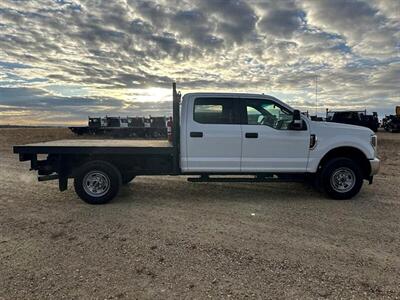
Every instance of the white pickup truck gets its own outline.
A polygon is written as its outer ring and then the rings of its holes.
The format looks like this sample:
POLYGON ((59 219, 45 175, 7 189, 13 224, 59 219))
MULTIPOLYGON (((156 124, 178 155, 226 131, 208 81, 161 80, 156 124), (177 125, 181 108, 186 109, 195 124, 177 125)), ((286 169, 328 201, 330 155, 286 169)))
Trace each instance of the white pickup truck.
POLYGON ((198 93, 186 94, 182 99, 173 84, 173 141, 147 140, 64 140, 17 146, 14 146, 14 152, 19 154, 20 161, 31 161, 31 169, 38 171, 40 181, 58 179, 60 191, 67 189, 68 179, 73 177, 75 190, 81 199, 90 204, 105 204, 118 194, 121 184, 127 184, 137 176, 152 175, 187 175, 190 182, 261 182, 284 181, 309 181, 333 199, 350 199, 360 191, 364 179, 372 183, 373 176, 378 172, 380 163, 377 157, 377 137, 370 129, 349 125, 312 121, 288 105, 271 96, 256 94, 232 93, 198 93), (47 158, 43 160, 38 159, 38 154, 47 154, 47 158))

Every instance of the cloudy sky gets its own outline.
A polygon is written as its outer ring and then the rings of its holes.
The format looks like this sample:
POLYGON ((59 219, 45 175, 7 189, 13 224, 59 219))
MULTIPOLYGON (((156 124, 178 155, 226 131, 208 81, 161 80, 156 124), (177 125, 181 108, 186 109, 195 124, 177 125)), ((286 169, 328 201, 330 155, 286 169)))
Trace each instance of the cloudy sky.
POLYGON ((395 104, 400 105, 400 0, 394 0, 181 0, 0 0, 0 124, 14 123, 45 124, 84 124, 88 115, 166 115, 170 108, 170 84, 176 80, 183 93, 195 91, 229 91, 252 92, 271 94, 302 110, 315 111, 315 77, 318 76, 318 100, 320 114, 326 107, 340 109, 364 109, 393 114, 395 104))

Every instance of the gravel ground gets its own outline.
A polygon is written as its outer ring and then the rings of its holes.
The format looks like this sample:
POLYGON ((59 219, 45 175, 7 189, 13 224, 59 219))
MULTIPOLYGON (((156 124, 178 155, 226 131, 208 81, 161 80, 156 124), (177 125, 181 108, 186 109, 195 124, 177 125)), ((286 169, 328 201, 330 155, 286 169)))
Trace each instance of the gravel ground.
POLYGON ((124 299, 229 298, 287 299, 310 298, 366 298, 393 299, 400 298, 400 196, 400 134, 379 133, 379 150, 384 166, 372 185, 365 184, 360 194, 351 201, 331 201, 304 184, 273 183, 249 184, 190 183, 183 177, 139 177, 123 189, 119 197, 110 204, 103 206, 86 205, 76 197, 71 184, 67 191, 60 193, 55 182, 38 183, 33 172, 28 172, 29 163, 19 163, 17 157, 11 153, 11 145, 29 142, 73 137, 66 129, 0 129, 0 299, 46 299, 65 298, 124 299))

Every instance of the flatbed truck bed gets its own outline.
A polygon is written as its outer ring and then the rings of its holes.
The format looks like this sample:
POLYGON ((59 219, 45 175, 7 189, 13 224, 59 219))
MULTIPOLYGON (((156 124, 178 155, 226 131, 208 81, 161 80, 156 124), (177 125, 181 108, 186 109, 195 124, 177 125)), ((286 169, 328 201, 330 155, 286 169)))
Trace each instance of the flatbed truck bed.
POLYGON ((39 171, 39 181, 58 179, 65 183, 59 186, 62 191, 66 188, 66 179, 75 177, 75 171, 83 164, 88 161, 106 161, 116 166, 122 175, 123 179, 138 175, 176 175, 180 173, 177 163, 176 147, 167 140, 147 140, 125 139, 68 139, 14 146, 14 153, 19 154, 19 161, 31 161, 31 169, 39 171), (48 157, 44 160, 38 159, 40 154, 44 154, 48 157))
POLYGON ((113 139, 68 139, 64 140, 60 140, 45 142, 22 145, 18 145, 14 147, 14 153, 23 154, 173 154, 174 149, 172 143, 166 140, 157 140, 113 139))

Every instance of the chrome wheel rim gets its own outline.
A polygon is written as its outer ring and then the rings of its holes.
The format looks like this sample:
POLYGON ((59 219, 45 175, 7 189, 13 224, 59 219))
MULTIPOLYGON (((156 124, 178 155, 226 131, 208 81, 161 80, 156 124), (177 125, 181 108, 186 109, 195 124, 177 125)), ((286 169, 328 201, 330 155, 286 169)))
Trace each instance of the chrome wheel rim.
POLYGON ((346 167, 342 167, 337 169, 332 173, 330 180, 331 185, 333 189, 337 192, 341 193, 345 193, 349 191, 355 186, 356 178, 355 173, 350 169, 346 167))
POLYGON ((83 183, 83 187, 85 192, 89 195, 93 197, 101 197, 105 195, 110 189, 110 180, 108 176, 108 175, 103 172, 99 171, 92 171, 88 173, 84 176, 83 183))

